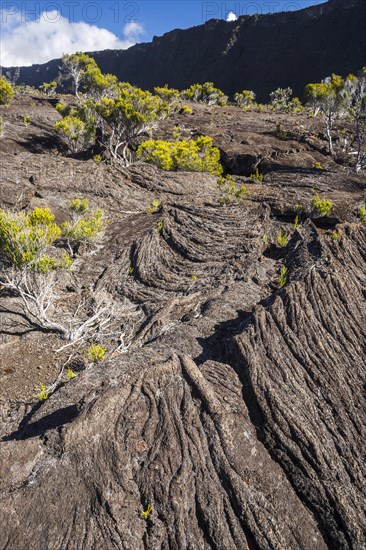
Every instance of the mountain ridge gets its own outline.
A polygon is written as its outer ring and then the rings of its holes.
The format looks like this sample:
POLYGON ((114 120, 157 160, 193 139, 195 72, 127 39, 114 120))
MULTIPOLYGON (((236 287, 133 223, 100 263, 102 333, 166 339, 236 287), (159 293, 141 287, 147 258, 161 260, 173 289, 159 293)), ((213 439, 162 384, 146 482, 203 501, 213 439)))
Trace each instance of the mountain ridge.
MULTIPOLYGON (((236 21, 230 22, 214 18, 201 25, 185 29, 175 29, 146 43, 137 44, 126 50, 107 50, 88 53, 94 57, 103 72, 111 72, 121 79, 146 89, 165 84, 182 90, 195 82, 211 81, 230 96, 243 89, 254 89, 259 101, 266 101, 270 92, 278 87, 292 86, 295 94, 301 97, 306 83, 320 80, 333 72, 345 75, 351 72, 357 72, 366 62, 366 4, 358 0, 353 0, 345 5, 337 0, 331 0, 325 3, 313 6, 298 11, 242 16, 236 21)), ((38 86, 57 77, 61 60, 57 59, 46 63, 17 68, 3 68, 3 72, 13 78, 18 74, 17 83, 38 86)))

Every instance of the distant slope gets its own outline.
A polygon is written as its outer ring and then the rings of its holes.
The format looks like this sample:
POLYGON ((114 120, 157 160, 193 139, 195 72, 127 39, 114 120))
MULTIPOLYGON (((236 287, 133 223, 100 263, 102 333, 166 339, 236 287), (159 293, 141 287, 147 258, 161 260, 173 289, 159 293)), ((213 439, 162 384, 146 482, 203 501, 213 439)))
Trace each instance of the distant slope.
MULTIPOLYGON (((92 54, 103 71, 114 73, 121 79, 147 89, 167 83, 172 87, 182 89, 195 82, 212 81, 227 93, 232 94, 241 89, 254 89, 259 100, 266 100, 270 91, 278 87, 292 86, 296 94, 301 96, 304 87, 308 82, 317 81, 333 72, 345 75, 350 72, 356 71, 366 64, 366 2, 362 0, 331 0, 327 3, 294 12, 240 17, 237 21, 228 23, 222 20, 210 20, 206 24, 185 30, 174 30, 161 37, 155 37, 151 43, 138 44, 127 50, 108 50, 92 54)), ((55 78, 58 74, 59 60, 53 60, 46 64, 20 68, 18 82, 36 86, 55 78)), ((15 67, 3 71, 15 74, 15 67)))

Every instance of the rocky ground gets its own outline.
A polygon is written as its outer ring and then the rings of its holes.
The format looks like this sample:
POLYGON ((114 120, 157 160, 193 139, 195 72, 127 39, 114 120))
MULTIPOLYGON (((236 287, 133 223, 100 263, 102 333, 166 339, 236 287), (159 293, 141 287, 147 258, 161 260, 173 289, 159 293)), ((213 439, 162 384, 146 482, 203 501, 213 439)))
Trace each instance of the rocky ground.
POLYGON ((54 352, 62 344, 55 336, 32 330, 12 312, 13 298, 1 293, 0 376, 0 484, 0 547, 5 549, 224 549, 364 549, 366 544, 365 458, 366 230, 357 217, 357 208, 365 202, 366 175, 355 176, 345 162, 336 163, 328 157, 320 121, 301 115, 244 113, 235 107, 213 108, 194 106, 193 115, 178 115, 162 125, 157 135, 168 139, 177 123, 183 137, 209 134, 220 149, 225 169, 248 188, 249 196, 239 204, 222 207, 215 178, 207 174, 169 173, 139 162, 127 168, 95 163, 91 158, 68 158, 51 130, 59 116, 49 99, 23 96, 1 112, 7 124, 0 142, 0 207, 16 209, 46 206, 55 211, 58 222, 66 218, 68 199, 87 196, 93 207, 103 207, 110 221, 102 244, 78 257, 74 273, 60 283, 61 296, 66 304, 91 291, 106 291, 114 304, 134 303, 129 326, 131 345, 126 354, 110 353, 102 364, 85 368, 81 356, 71 360, 78 377, 62 384, 44 404, 36 401, 37 386, 53 382, 70 352, 54 352), (333 215, 319 218, 310 208, 314 189, 334 203, 333 215), (278 276, 285 261, 289 271, 286 285, 279 289, 278 276), (147 210, 155 198, 163 202, 160 212, 147 215, 147 210), (276 239, 280 229, 289 235, 288 246, 279 247, 276 239), (288 136, 283 141, 273 134, 278 121, 288 136), (248 177, 258 168, 265 175, 262 183, 248 177), (146 520, 140 514, 151 504, 153 510, 146 520), (296 230, 293 224, 298 212, 301 224, 296 230), (27 114, 32 124, 23 125, 27 114), (316 161, 325 169, 313 168, 316 161))

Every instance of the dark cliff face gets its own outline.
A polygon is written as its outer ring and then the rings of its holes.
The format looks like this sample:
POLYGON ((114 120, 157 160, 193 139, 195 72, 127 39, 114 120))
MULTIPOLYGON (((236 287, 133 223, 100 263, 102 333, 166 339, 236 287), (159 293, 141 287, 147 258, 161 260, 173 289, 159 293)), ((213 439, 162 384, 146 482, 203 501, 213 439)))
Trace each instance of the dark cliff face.
MULTIPOLYGON (((344 75, 359 70, 366 62, 366 3, 360 0, 342 2, 332 0, 326 3, 295 12, 240 17, 237 21, 228 23, 222 20, 210 20, 206 24, 185 30, 174 30, 161 37, 155 37, 151 43, 139 44, 127 50, 95 52, 93 56, 103 71, 116 74, 120 79, 148 89, 166 83, 170 86, 182 89, 196 82, 212 81, 230 95, 242 89, 253 89, 261 101, 267 100, 269 92, 278 87, 291 86, 296 94, 301 96, 307 83, 319 80, 333 72, 344 75)), ((54 60, 46 64, 20 68, 18 82, 37 86, 56 77, 60 61, 54 60)), ((14 75, 15 68, 9 70, 14 75)))

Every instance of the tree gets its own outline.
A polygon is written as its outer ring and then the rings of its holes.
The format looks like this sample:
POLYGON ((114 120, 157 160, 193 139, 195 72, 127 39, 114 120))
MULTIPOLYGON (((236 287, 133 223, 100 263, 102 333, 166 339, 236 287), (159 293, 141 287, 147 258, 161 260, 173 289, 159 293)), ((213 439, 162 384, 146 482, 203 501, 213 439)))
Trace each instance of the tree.
POLYGON ((1 78, 0 76, 0 105, 8 105, 12 100, 14 96, 14 92, 12 87, 11 85, 3 75, 1 78))
POLYGON ((72 80, 76 97, 81 100, 79 91, 82 85, 83 90, 87 95, 95 100, 99 100, 103 97, 113 97, 117 94, 118 88, 118 81, 117 77, 111 74, 104 75, 93 58, 81 52, 70 55, 64 55, 62 59, 63 63, 62 70, 66 78, 72 80))
POLYGON ((65 54, 62 59, 63 65, 62 69, 65 75, 66 79, 71 79, 73 83, 74 91, 77 98, 80 99, 79 90, 85 74, 87 67, 89 67, 89 71, 93 66, 97 66, 95 60, 87 55, 81 52, 77 52, 74 54, 65 54))
POLYGON ((348 111, 348 115, 355 125, 355 132, 357 147, 355 169, 356 173, 366 166, 366 152, 365 148, 366 124, 366 66, 360 72, 358 76, 350 74, 345 81, 345 88, 349 96, 348 111))
POLYGON ((168 115, 169 111, 168 105, 158 97, 153 95, 149 92, 134 87, 129 84, 123 84, 116 98, 104 98, 95 105, 95 110, 102 120, 107 129, 103 132, 107 143, 106 145, 114 159, 121 159, 126 166, 130 164, 130 157, 128 153, 128 147, 132 140, 156 127, 159 122, 168 115))
POLYGON ((332 76, 325 79, 320 83, 308 84, 305 89, 305 93, 309 101, 313 108, 315 113, 320 113, 323 119, 325 126, 330 154, 334 157, 334 149, 332 137, 332 130, 336 119, 343 115, 347 107, 347 95, 342 77, 334 74, 332 76))

